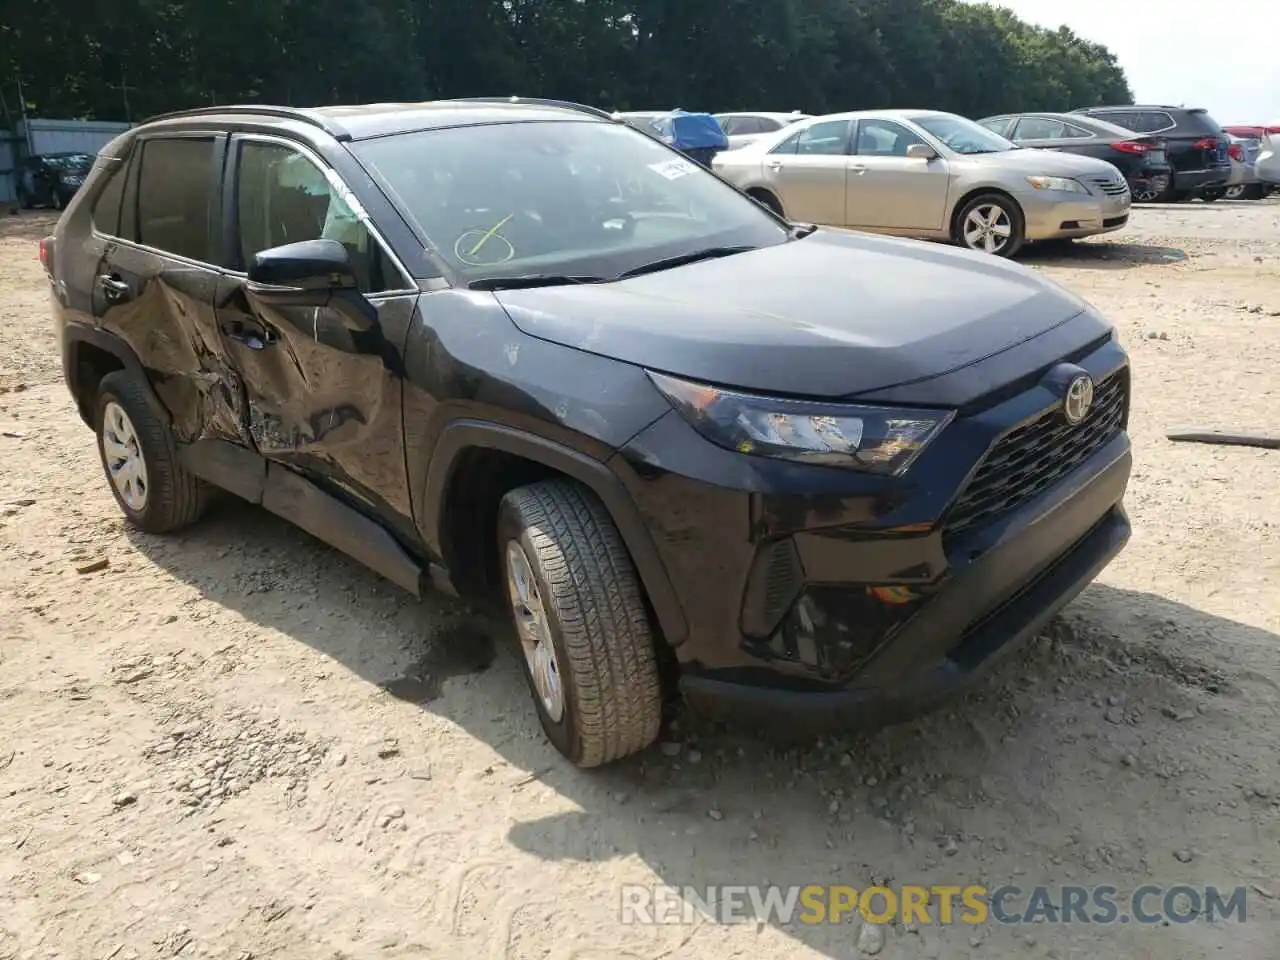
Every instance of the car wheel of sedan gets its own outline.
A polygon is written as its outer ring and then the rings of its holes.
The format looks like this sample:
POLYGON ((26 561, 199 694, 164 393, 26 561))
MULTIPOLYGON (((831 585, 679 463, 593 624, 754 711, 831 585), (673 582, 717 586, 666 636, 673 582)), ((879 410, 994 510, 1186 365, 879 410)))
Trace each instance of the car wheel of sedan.
POLYGON ((1019 207, 1009 198, 996 194, 988 194, 976 197, 968 202, 957 217, 955 233, 957 241, 970 249, 1002 257, 1012 257, 1020 250, 1026 240, 1023 216, 1019 207))
POLYGON ((113 494, 127 519, 138 528, 151 533, 165 533, 184 527, 196 521, 204 510, 207 487, 178 463, 164 423, 156 414, 143 388, 126 372, 113 372, 104 377, 99 387, 95 424, 101 461, 113 494))
POLYGON ((595 767, 643 750, 658 737, 662 714, 662 699, 655 645, 639 580, 623 541, 603 506, 590 492, 570 482, 549 481, 513 490, 501 501, 498 522, 498 549, 523 667, 543 730, 556 748, 578 767, 595 767))
POLYGON ((1158 189, 1154 188, 1149 185, 1145 185, 1138 188, 1132 192, 1132 201, 1136 203, 1154 203, 1159 201, 1164 198, 1168 191, 1168 188, 1158 189))

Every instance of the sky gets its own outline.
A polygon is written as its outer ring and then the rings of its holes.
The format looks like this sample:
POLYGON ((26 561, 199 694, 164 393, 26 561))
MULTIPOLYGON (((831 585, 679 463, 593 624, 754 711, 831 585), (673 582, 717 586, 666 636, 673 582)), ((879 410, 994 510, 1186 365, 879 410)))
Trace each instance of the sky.
POLYGON ((1127 76, 1137 102, 1204 107, 1222 125, 1280 123, 1280 3, 1275 0, 1247 0, 1243 3, 1207 4, 1148 4, 1108 0, 1001 0, 993 5, 1010 8, 1023 20, 1052 28, 1065 25, 1087 39, 1104 44, 1115 53, 1127 76), (1214 10, 1222 10, 1221 19, 1213 19, 1214 10))

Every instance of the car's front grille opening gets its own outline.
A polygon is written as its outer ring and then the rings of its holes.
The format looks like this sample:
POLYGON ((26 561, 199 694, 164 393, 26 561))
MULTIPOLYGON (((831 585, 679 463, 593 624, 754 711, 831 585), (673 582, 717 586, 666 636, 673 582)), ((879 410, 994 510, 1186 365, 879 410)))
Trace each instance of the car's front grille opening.
POLYGON ((1123 424, 1128 388, 1128 369, 1123 368, 1096 384, 1093 408, 1083 421, 1073 426, 1062 417, 1060 405, 1056 405, 1001 437, 991 449, 950 511, 943 528, 944 546, 960 532, 987 524, 1031 499, 1064 477, 1111 439, 1123 424))
POLYGON ((1117 227, 1122 226, 1128 221, 1129 217, 1126 214, 1121 216, 1104 219, 1103 224, 1104 228, 1117 227))
POLYGON ((1089 177, 1089 182, 1096 186, 1107 196, 1116 197, 1124 195, 1128 190, 1127 182, 1123 178, 1109 177, 1089 177))

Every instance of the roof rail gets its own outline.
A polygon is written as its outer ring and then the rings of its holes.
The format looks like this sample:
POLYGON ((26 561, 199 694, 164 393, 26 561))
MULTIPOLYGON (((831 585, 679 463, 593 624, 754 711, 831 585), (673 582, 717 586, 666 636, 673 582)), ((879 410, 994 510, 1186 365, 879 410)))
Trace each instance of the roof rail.
POLYGON ((323 129, 337 138, 349 138, 350 134, 344 127, 328 118, 302 108, 262 105, 240 104, 236 105, 210 106, 170 112, 149 117, 142 123, 149 123, 171 119, 232 114, 265 116, 293 120, 323 129))
POLYGON ((544 98, 511 96, 509 97, 478 97, 456 98, 434 101, 440 103, 511 104, 515 105, 524 104, 538 106, 561 108, 591 115, 601 119, 612 120, 612 114, 602 109, 569 101, 544 98))

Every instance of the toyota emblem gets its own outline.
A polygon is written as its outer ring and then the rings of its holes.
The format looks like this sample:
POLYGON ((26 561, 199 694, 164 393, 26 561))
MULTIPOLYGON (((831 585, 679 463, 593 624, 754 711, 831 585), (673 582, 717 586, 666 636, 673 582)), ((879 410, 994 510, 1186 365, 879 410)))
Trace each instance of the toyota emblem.
POLYGON ((1088 375, 1075 377, 1068 386, 1064 400, 1063 411, 1064 417, 1067 423, 1074 426, 1084 420, 1092 408, 1094 393, 1094 382, 1088 375))

